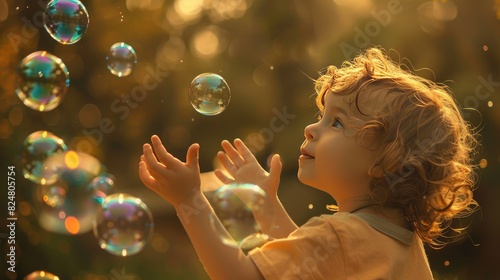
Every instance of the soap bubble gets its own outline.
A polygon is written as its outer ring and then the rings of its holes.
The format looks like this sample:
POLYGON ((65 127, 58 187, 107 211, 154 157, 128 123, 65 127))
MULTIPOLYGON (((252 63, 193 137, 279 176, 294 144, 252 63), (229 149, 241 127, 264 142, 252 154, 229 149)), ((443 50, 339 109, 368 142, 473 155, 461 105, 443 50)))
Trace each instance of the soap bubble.
POLYGON ((154 225, 152 215, 146 204, 137 198, 128 194, 120 193, 115 193, 106 197, 102 205, 97 211, 93 229, 95 235, 101 248, 112 254, 122 256, 129 256, 137 253, 141 251, 152 235, 154 225))
POLYGON ((260 226, 254 217, 260 217, 267 221, 265 227, 270 229, 274 221, 272 209, 266 203, 266 193, 257 185, 245 183, 233 183, 222 187, 214 193, 212 202, 214 211, 217 216, 211 216, 211 224, 214 230, 218 235, 223 243, 229 246, 240 248, 245 252, 257 247, 259 247, 271 240, 270 236, 263 234, 260 226))
POLYGON ((114 176, 110 174, 105 174, 95 177, 87 186, 87 188, 93 192, 94 192, 94 201, 99 204, 102 204, 107 195, 111 193, 110 192, 114 185, 114 176))
POLYGON ((16 93, 23 103, 31 109, 39 111, 49 111, 57 107, 62 101, 65 96, 70 83, 68 70, 61 59, 45 51, 38 51, 32 53, 24 58, 19 64, 16 70, 16 93))
POLYGON ((203 73, 194 78, 190 85, 188 97, 194 109, 198 112, 204 115, 210 116, 219 114, 225 110, 229 103, 230 99, 230 89, 223 77, 213 73, 203 73))
POLYGON ((21 153, 21 163, 23 170, 24 177, 38 184, 45 184, 43 177, 43 168, 42 168, 44 160, 53 154, 66 151, 68 148, 62 139, 47 131, 37 131, 30 134, 23 142, 23 149, 21 153))
POLYGON ((97 205, 94 199, 96 195, 95 190, 86 186, 96 177, 104 173, 105 169, 103 165, 96 159, 90 155, 70 150, 65 152, 54 154, 47 158, 43 163, 43 171, 42 176, 45 180, 45 184, 38 186, 35 191, 35 202, 38 209, 38 219, 41 227, 51 232, 66 234, 82 234, 91 230, 93 220, 95 216, 97 205))
POLYGON ((24 280, 59 280, 60 278, 51 273, 44 271, 34 271, 25 277, 24 280))
POLYGON ((79 0, 52 0, 47 5, 43 17, 44 26, 48 33, 57 41, 62 44, 73 44, 79 41, 84 35, 86 33, 89 22, 89 15, 84 5, 79 0))
POLYGON ((121 77, 128 76, 132 71, 133 66, 137 63, 137 58, 135 50, 129 45, 123 42, 119 42, 112 45, 110 49, 110 52, 107 58, 108 64, 108 68, 112 74, 121 77))

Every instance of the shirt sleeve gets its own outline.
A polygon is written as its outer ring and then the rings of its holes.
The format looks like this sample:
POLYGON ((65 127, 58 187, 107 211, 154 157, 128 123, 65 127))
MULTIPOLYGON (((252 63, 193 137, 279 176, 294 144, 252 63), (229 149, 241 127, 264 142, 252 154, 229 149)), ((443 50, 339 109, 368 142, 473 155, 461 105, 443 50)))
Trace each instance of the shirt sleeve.
POLYGON ((343 250, 338 237, 331 224, 322 217, 315 217, 299 228, 284 239, 278 239, 270 242, 259 248, 253 250, 248 254, 266 279, 336 279, 345 277, 344 258, 343 250))

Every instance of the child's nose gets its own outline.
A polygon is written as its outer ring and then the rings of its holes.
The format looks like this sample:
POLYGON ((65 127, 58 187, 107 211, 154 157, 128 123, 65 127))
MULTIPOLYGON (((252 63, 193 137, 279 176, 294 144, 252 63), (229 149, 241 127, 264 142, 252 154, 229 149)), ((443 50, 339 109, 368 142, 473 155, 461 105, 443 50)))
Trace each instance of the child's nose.
POLYGON ((316 123, 312 124, 311 124, 305 127, 304 132, 304 134, 305 138, 309 140, 315 138, 316 136, 315 127, 316 123))

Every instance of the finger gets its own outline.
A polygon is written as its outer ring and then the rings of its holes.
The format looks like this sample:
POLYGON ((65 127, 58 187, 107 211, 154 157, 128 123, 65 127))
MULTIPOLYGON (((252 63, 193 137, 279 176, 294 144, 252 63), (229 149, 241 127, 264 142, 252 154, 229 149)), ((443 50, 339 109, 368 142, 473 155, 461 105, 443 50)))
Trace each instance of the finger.
POLYGON ((270 170, 269 175, 269 179, 270 179, 272 183, 271 185, 279 186, 278 185, 280 180, 280 176, 282 169, 282 163, 279 155, 277 154, 275 154, 271 159, 270 170))
POLYGON ((240 155, 237 149, 235 149, 231 143, 229 141, 225 140, 221 142, 221 145, 230 161, 237 167, 240 167, 244 165, 245 163, 243 159, 240 155))
POLYGON ((156 135, 152 135, 151 139, 154 150, 155 153, 159 161, 169 168, 174 169, 178 167, 182 162, 169 153, 168 153, 166 149, 162 143, 160 138, 156 135))
MULTIPOLYGON (((143 163, 145 166, 146 172, 147 170, 148 175, 154 178, 161 175, 159 173, 154 171, 153 168, 150 168, 147 163, 146 161, 146 157, 143 155, 141 155, 141 160, 139 164, 143 163)), ((155 163, 163 167, 163 168, 167 168, 161 163, 159 162, 155 163)))
POLYGON ((188 150, 186 156, 186 165, 191 168, 194 168, 199 169, 198 159, 199 157, 199 151, 200 147, 199 144, 195 143, 188 148, 188 150))
POLYGON ((220 151, 217 154, 217 158, 226 171, 232 176, 236 173, 238 169, 237 168, 233 163, 227 156, 224 152, 220 151))
POLYGON ((224 184, 229 184, 235 181, 231 178, 227 176, 224 172, 219 169, 215 169, 214 172, 215 176, 224 184))
POLYGON ((237 138, 234 141, 235 146, 243 159, 246 163, 257 161, 255 157, 252 153, 244 143, 241 139, 237 138))
POLYGON ((149 172, 145 162, 143 161, 142 160, 139 164, 139 176, 144 185, 151 189, 155 189, 157 185, 156 186, 156 181, 151 175, 149 172))
POLYGON ((153 152, 151 145, 147 144, 144 144, 143 149, 144 162, 146 163, 148 171, 152 174, 150 175, 156 176, 162 174, 166 174, 164 173, 168 170, 165 165, 157 160, 153 152))

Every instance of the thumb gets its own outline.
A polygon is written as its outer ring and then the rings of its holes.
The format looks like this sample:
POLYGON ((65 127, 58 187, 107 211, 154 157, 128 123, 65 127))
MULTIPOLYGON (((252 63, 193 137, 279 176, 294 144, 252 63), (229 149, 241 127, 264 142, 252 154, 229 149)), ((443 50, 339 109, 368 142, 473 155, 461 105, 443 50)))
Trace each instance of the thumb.
POLYGON ((282 169, 282 163, 279 154, 275 154, 271 159, 269 176, 272 182, 277 185, 279 184, 280 176, 282 169))
POLYGON ((199 150, 200 148, 199 144, 195 143, 188 148, 188 149, 186 157, 186 165, 191 168, 198 167, 199 150))

